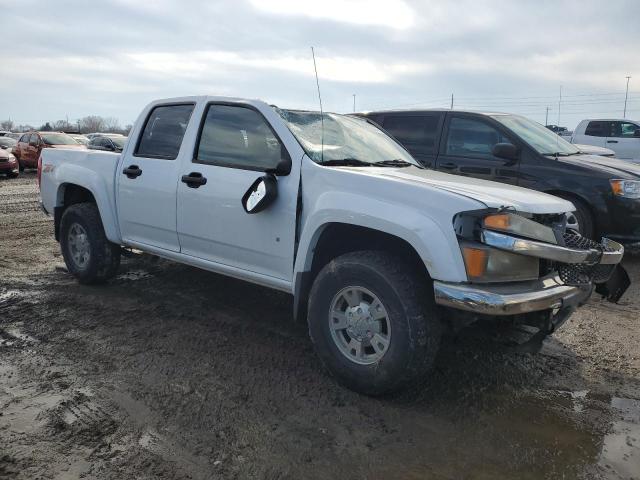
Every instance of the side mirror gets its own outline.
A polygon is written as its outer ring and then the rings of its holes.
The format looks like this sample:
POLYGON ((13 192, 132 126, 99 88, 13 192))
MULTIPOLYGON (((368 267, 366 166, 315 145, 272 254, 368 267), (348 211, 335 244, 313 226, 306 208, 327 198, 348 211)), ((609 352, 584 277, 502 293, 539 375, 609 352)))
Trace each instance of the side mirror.
POLYGON ((277 199, 277 180, 273 174, 268 174, 257 179, 249 188, 242 198, 242 204, 245 211, 249 214, 257 213, 265 209, 277 199))
POLYGON ((116 150, 115 146, 111 144, 108 144, 104 146, 105 150, 111 151, 115 151, 116 150))
POLYGON ((493 146, 492 151, 492 155, 496 157, 501 158, 508 160, 518 160, 519 156, 519 151, 517 147, 510 143, 498 143, 493 146))

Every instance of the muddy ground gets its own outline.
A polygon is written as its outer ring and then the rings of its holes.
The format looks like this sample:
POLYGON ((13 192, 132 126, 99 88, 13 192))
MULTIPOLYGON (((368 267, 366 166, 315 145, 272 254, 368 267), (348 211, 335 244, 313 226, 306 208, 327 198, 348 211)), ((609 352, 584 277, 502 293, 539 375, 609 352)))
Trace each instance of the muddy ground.
POLYGON ((640 478, 640 257, 626 259, 626 265, 636 283, 618 306, 594 298, 534 355, 511 352, 472 329, 444 343, 428 388, 380 400, 359 396, 338 386, 319 368, 304 326, 293 324, 289 296, 142 254, 125 260, 118 278, 103 287, 80 286, 65 272, 50 220, 39 209, 33 172, 15 180, 0 178, 0 478, 199 479, 219 478, 294 479, 441 479, 640 478))

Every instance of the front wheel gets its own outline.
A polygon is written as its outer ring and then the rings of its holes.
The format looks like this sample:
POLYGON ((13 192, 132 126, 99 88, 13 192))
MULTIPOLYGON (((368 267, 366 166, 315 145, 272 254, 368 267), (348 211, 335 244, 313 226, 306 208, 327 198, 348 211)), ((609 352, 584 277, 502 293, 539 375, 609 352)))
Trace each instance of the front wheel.
POLYGON ((384 252, 364 251, 345 254, 333 260, 319 272, 314 282, 309 299, 309 330, 316 352, 331 375, 348 388, 367 395, 378 395, 424 383, 428 371, 432 365, 440 343, 441 327, 436 312, 430 281, 402 260, 384 252))
POLYGON ((72 205, 65 210, 61 220, 60 229, 60 241, 63 257, 69 272, 73 274, 81 284, 92 284, 103 283, 115 275, 120 263, 120 246, 109 242, 106 236, 97 206, 92 203, 82 203, 72 205))

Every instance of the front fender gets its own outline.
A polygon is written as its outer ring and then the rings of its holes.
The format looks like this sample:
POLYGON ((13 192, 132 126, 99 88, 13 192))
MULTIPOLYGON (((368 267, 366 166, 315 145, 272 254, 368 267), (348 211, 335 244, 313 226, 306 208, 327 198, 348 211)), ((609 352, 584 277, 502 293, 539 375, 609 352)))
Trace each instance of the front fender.
POLYGON ((297 273, 310 271, 316 246, 322 233, 327 226, 334 223, 340 223, 368 228, 392 235, 405 241, 412 246, 424 263, 427 270, 432 278, 445 281, 458 282, 467 280, 462 257, 452 223, 453 215, 443 223, 429 216, 426 209, 417 209, 387 201, 370 198, 344 192, 329 191, 320 195, 310 211, 304 218, 294 269, 294 283, 301 276, 297 273))

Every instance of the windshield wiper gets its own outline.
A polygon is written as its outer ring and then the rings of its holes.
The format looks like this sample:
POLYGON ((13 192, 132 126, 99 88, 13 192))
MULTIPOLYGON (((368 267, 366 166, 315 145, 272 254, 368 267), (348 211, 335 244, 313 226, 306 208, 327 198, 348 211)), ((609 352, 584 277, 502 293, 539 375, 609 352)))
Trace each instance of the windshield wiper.
POLYGON ((376 162, 369 162, 361 160, 354 158, 345 158, 343 159, 337 159, 327 160, 321 163, 322 165, 329 166, 359 166, 368 167, 372 166, 391 167, 399 167, 416 166, 413 164, 400 159, 387 160, 376 162))
POLYGON ((567 153, 561 152, 552 152, 550 153, 542 153, 542 155, 547 156, 552 156, 556 157, 563 156, 561 157, 572 155, 567 153))
POLYGON ((417 166, 415 164, 399 159, 394 159, 392 160, 386 160, 374 163, 377 166, 401 167, 417 166))
POLYGON ((326 166, 372 166, 375 164, 354 158, 345 158, 343 159, 338 159, 326 160, 320 163, 326 166))

